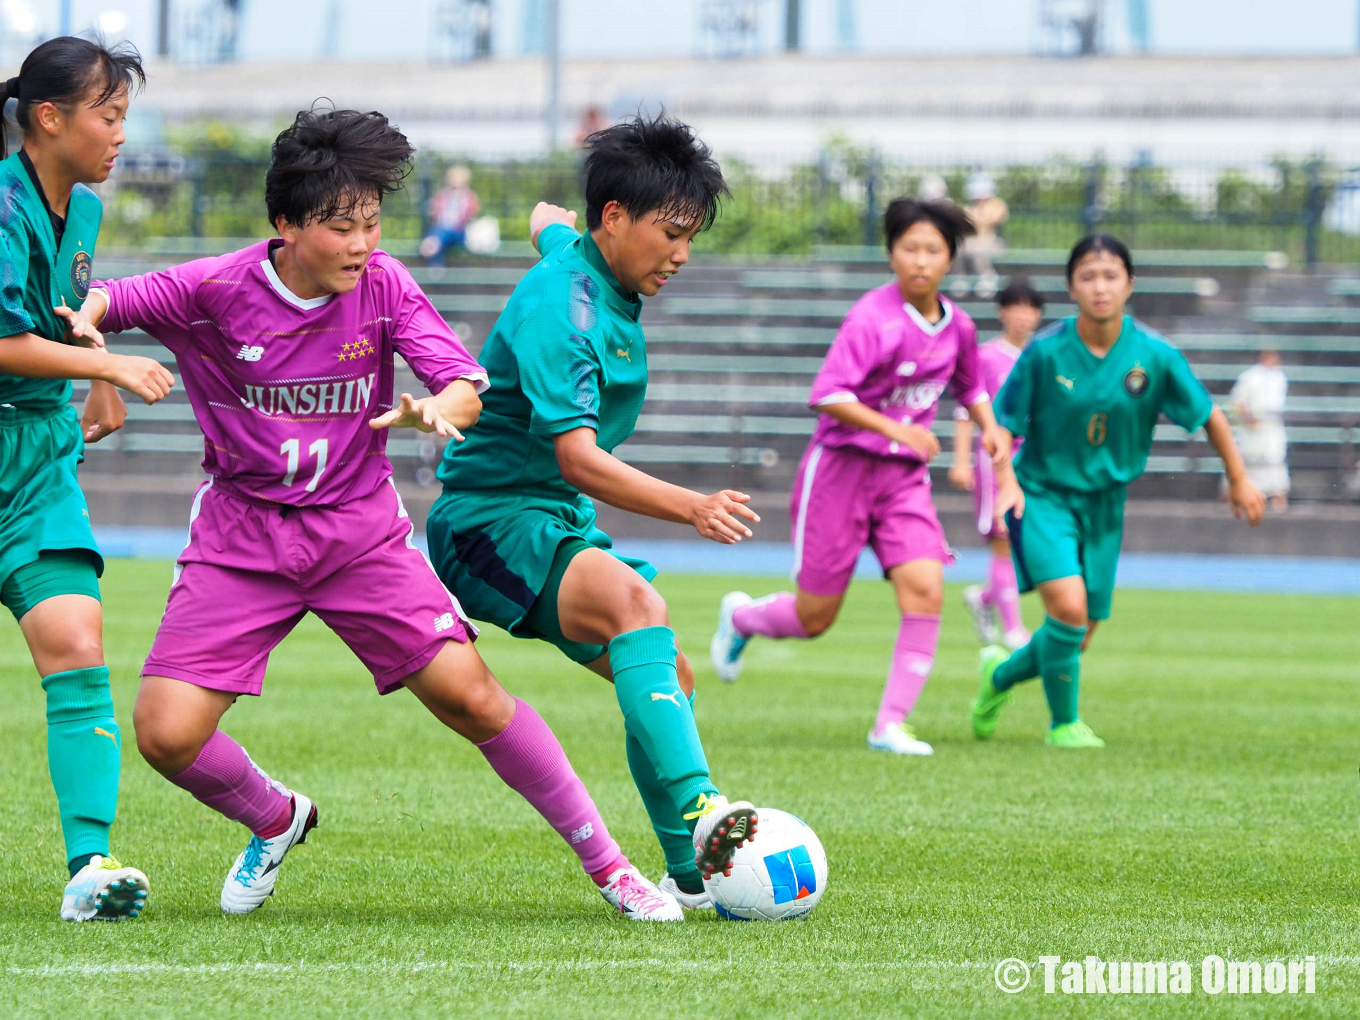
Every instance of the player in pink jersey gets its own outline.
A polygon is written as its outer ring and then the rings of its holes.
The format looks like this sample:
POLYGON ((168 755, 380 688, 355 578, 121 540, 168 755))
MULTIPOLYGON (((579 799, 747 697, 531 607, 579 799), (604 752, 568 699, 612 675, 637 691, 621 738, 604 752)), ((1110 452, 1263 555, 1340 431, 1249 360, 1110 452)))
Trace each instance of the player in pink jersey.
POLYGON ((454 438, 477 419, 486 376, 399 262, 379 249, 381 199, 401 186, 413 152, 406 138, 379 113, 304 111, 274 142, 265 199, 280 238, 162 272, 101 284, 72 321, 75 331, 141 328, 172 350, 205 437, 206 482, 194 498, 189 535, 158 633, 145 665, 134 717, 139 749, 152 766, 205 804, 249 827, 253 835, 227 876, 220 903, 227 913, 250 913, 273 892, 279 861, 317 825, 313 801, 267 776, 217 724, 239 694, 259 695, 270 652, 310 610, 338 634, 370 670, 380 695, 406 686, 442 723, 476 743, 501 778, 530 801, 578 855, 607 900, 631 919, 681 920, 680 905, 641 876, 620 852, 554 735, 533 708, 503 690, 471 645, 476 633, 417 548, 384 452, 388 427, 409 427, 454 438), (402 355, 433 396, 393 404, 394 358, 402 355))
MULTIPOLYGON (((976 526, 992 552, 987 584, 966 587, 963 594, 983 645, 1002 643, 1014 650, 1028 643, 1030 636, 1021 619, 1017 581, 1006 526, 998 507, 999 488, 990 457, 983 455, 965 408, 960 406, 955 413, 954 459, 949 471, 950 481, 958 488, 973 492, 976 526), (1001 619, 999 628, 993 614, 1001 619)), ((1012 280, 996 298, 1004 334, 979 347, 978 360, 983 382, 989 394, 996 395, 1043 317, 1044 299, 1027 281, 1012 280)))
POLYGON ((813 384, 809 404, 821 414, 796 476, 791 504, 797 594, 782 592, 754 601, 743 592, 730 592, 721 603, 718 629, 709 648, 716 673, 727 683, 738 677, 743 649, 751 637, 808 638, 821 634, 834 623, 863 546, 871 545, 897 596, 902 621, 876 721, 868 737, 870 748, 915 756, 934 753, 905 723, 930 673, 939 636, 944 566, 953 558, 931 500, 928 466, 941 447, 930 430, 942 392, 948 387, 981 429, 983 447, 994 456, 1005 487, 1001 502, 1008 507, 1020 496, 1009 467, 1009 437, 997 425, 977 365, 976 329, 967 314, 938 293, 961 239, 974 230, 966 214, 949 202, 896 199, 887 207, 884 224, 893 281, 868 292, 852 306, 813 384))

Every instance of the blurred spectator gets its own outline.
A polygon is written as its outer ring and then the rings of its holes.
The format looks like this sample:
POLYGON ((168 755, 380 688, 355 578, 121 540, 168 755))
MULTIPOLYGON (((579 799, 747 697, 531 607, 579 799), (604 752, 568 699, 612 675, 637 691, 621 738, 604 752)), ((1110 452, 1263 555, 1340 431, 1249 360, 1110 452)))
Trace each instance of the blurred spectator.
POLYGON ((998 285, 998 277, 992 261, 1004 246, 997 231, 1008 220, 1009 212, 1006 202, 998 196, 995 182, 991 176, 981 171, 971 175, 965 185, 966 208, 977 229, 975 236, 965 239, 960 254, 960 267, 964 272, 977 277, 974 290, 978 297, 988 299, 995 295, 998 285))
POLYGON ((1286 460, 1287 438, 1283 421, 1288 385, 1278 350, 1263 350, 1258 356, 1256 364, 1244 371, 1233 386, 1230 397, 1237 420, 1236 439, 1250 477, 1267 497, 1273 510, 1282 511, 1286 508, 1290 482, 1286 460))
POLYGON ((419 253, 428 262, 441 261, 451 248, 465 246, 467 228, 480 211, 480 201, 471 187, 471 172, 466 166, 456 165, 447 170, 444 186, 432 197, 429 208, 432 224, 431 233, 423 239, 419 247, 419 253))
POLYGON ((575 140, 575 146, 579 149, 583 148, 586 140, 589 136, 610 125, 599 105, 591 105, 584 112, 579 123, 575 140))
POLYGON ((949 197, 948 185, 944 178, 937 174, 927 174, 918 184, 916 196, 919 201, 926 202, 940 201, 949 197))

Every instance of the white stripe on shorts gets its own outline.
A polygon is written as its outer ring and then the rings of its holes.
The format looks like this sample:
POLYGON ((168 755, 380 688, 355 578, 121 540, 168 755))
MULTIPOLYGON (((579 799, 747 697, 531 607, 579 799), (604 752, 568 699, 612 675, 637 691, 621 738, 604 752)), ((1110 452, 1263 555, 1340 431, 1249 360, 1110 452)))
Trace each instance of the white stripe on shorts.
POLYGON ((818 445, 813 451, 808 461, 800 497, 797 523, 795 527, 794 544, 794 559, 792 575, 795 580, 801 569, 807 517, 807 511, 817 466, 824 449, 823 445, 818 445))
POLYGON ((979 446, 977 452, 975 485, 979 488, 979 505, 977 525, 980 534, 989 535, 993 531, 995 523, 994 495, 995 485, 994 469, 989 454, 979 446))
MULTIPOLYGON (((185 551, 192 542, 192 527, 200 512, 203 496, 212 486, 214 479, 210 476, 197 490, 192 502, 186 534, 185 551)), ((172 587, 179 581, 183 568, 177 559, 173 569, 172 587)))

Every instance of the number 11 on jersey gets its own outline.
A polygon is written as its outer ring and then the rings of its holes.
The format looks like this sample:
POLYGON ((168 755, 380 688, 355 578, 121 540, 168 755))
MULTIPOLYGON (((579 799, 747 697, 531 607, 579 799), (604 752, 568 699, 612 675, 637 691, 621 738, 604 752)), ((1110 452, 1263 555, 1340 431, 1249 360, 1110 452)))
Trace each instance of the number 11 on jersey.
MULTIPOLYGON (((280 454, 286 456, 286 472, 283 478, 283 486, 288 487, 293 486, 300 462, 300 439, 292 438, 281 443, 280 454)), ((327 464, 328 448, 328 439, 322 438, 312 443, 307 452, 316 459, 316 466, 312 479, 305 487, 306 492, 315 492, 327 464)))

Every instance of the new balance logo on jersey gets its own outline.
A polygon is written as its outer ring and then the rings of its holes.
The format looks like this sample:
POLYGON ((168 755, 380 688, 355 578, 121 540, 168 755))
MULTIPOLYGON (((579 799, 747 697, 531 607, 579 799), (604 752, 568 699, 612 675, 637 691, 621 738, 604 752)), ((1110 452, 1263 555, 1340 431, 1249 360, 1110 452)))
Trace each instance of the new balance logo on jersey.
POLYGON ((447 612, 435 618, 433 622, 434 629, 437 634, 453 628, 455 624, 455 618, 453 612, 447 612))
POLYGON ((915 362, 909 361, 904 361, 897 366, 896 373, 898 376, 909 377, 915 374, 917 366, 915 362))
POLYGON ((594 834, 593 825, 590 821, 571 832, 570 841, 573 844, 578 844, 590 839, 594 834))
POLYGON ((650 699, 654 702, 665 700, 670 701, 678 707, 681 707, 679 691, 668 694, 653 692, 650 699))
POLYGON ((256 362, 260 361, 265 349, 261 346, 243 345, 236 356, 237 360, 242 360, 250 362, 256 362))

